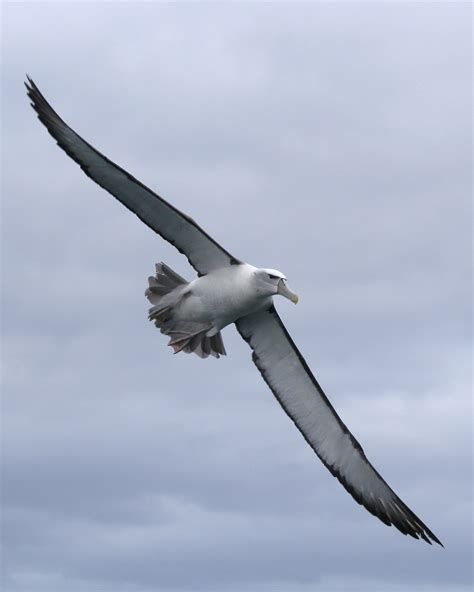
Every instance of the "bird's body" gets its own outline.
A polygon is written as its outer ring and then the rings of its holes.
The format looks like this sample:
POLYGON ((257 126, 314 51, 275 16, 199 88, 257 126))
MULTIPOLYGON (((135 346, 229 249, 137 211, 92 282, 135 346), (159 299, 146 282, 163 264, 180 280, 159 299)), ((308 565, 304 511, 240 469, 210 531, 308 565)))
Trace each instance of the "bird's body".
POLYGON ((235 323, 237 330, 252 350, 252 359, 280 404, 326 467, 339 481, 355 500, 387 525, 394 525, 401 533, 430 542, 442 543, 434 534, 395 493, 368 460, 361 446, 338 415, 284 326, 273 304, 273 296, 281 295, 296 303, 299 299, 288 287, 285 276, 276 270, 256 268, 238 260, 219 244, 191 219, 100 153, 83 139, 58 116, 30 78, 26 89, 40 120, 64 151, 75 161, 90 178, 110 193, 140 218, 144 223, 183 253, 200 276, 189 283, 163 263, 157 264, 155 276, 150 277, 146 294, 152 305, 148 316, 162 332, 169 337, 169 344, 177 352, 195 353, 203 358, 224 355, 225 351, 220 331, 229 324, 235 323))
POLYGON ((257 268, 248 264, 240 262, 227 267, 217 269, 188 283, 164 263, 156 264, 156 275, 149 278, 149 286, 144 293, 153 305, 149 311, 149 317, 163 333, 170 337, 169 345, 177 352, 195 353, 201 357, 225 355, 225 350, 220 333, 221 329, 247 315, 271 307, 273 294, 280 293, 296 302, 298 297, 288 289, 285 277, 278 271, 257 268))
POLYGON ((211 328, 206 335, 212 336, 241 317, 258 310, 266 305, 271 296, 262 296, 256 291, 254 277, 256 268, 248 264, 243 263, 214 271, 205 276, 199 277, 190 282, 188 295, 181 300, 177 313, 183 320, 193 320, 210 324, 211 328))

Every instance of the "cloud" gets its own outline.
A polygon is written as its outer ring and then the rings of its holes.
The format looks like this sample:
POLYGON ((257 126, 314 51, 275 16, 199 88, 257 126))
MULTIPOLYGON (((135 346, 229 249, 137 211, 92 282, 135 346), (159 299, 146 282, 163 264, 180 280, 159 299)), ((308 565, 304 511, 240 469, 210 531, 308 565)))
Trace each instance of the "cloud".
POLYGON ((346 590, 466 591, 470 585, 471 445, 470 364, 470 263, 467 246, 470 236, 470 24, 467 5, 455 4, 303 4, 298 6, 279 4, 68 4, 5 4, 3 91, 4 297, 3 498, 4 583, 7 591, 190 591, 203 590, 295 592, 346 590), (164 260, 185 277, 194 277, 184 259, 93 183, 57 148, 33 116, 21 84, 26 71, 33 77, 61 115, 91 143, 194 218, 234 254, 255 264, 283 269, 302 298, 299 307, 278 303, 282 317, 333 403, 384 477, 447 545, 437 550, 386 528, 355 503, 322 466, 275 401, 252 364, 248 348, 231 326, 223 333, 229 357, 218 361, 171 355, 162 337, 146 320, 145 284, 156 260, 164 260))

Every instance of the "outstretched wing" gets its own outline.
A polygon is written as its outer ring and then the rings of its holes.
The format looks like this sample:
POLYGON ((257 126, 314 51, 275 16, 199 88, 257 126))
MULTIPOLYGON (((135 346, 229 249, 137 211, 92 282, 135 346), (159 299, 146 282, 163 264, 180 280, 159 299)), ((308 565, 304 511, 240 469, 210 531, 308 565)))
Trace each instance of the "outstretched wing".
POLYGON ((394 492, 369 462, 362 448, 339 417, 311 372, 272 305, 269 309, 243 317, 236 322, 237 329, 253 351, 252 359, 268 385, 285 411, 324 464, 354 498, 360 504, 386 524, 393 525, 406 535, 443 545, 440 541, 394 492))
POLYGON ((240 263, 223 248, 188 216, 175 208, 128 173, 100 153, 85 141, 60 118, 46 100, 32 80, 28 77, 27 93, 40 120, 60 146, 82 169, 91 179, 110 193, 139 217, 142 221, 185 255, 192 266, 202 275, 216 269, 240 263))

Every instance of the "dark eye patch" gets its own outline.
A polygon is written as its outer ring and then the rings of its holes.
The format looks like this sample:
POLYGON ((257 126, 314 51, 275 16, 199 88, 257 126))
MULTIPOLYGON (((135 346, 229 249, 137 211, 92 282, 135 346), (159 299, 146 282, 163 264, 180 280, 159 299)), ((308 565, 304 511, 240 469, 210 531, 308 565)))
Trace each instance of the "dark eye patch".
POLYGON ((280 279, 279 276, 274 275, 270 274, 268 274, 268 277, 271 279, 280 279))

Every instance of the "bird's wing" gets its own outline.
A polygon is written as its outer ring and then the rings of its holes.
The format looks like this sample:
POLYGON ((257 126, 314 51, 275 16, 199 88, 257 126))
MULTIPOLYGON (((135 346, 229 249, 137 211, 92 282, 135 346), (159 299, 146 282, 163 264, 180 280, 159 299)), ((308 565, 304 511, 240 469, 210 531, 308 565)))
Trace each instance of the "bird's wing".
POLYGON ((283 408, 323 463, 353 497, 360 504, 386 524, 393 525, 403 533, 423 539, 431 545, 431 541, 442 544, 420 519, 413 513, 388 485, 367 459, 362 448, 339 417, 321 388, 287 331, 273 305, 268 309, 240 318, 236 323, 238 331, 253 351, 252 358, 264 379, 283 408))
POLYGON ((91 179, 110 193, 139 217, 142 221, 185 255, 192 266, 202 275, 217 269, 240 263, 223 248, 188 216, 178 210, 121 168, 100 153, 84 140, 61 119, 46 100, 32 80, 28 78, 27 93, 40 120, 60 146, 82 169, 91 179))

